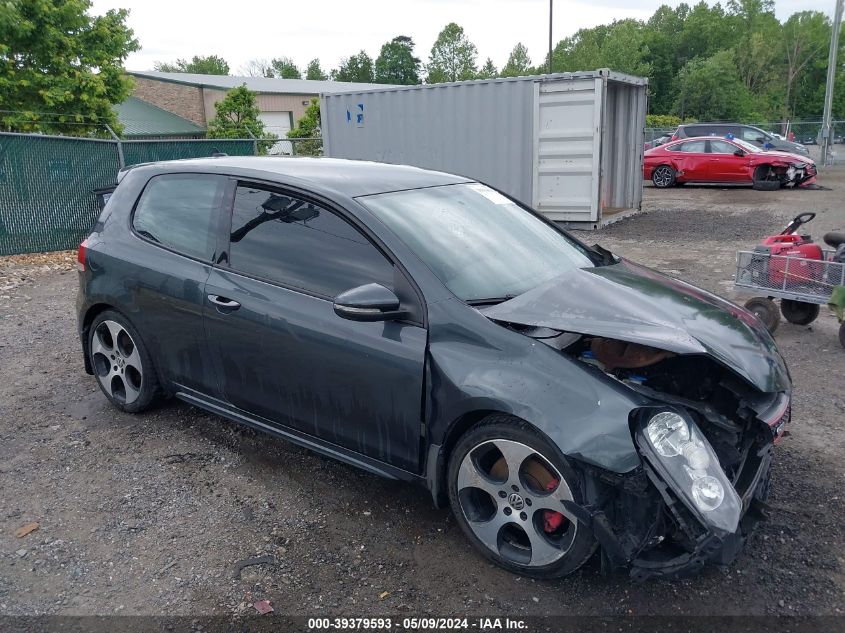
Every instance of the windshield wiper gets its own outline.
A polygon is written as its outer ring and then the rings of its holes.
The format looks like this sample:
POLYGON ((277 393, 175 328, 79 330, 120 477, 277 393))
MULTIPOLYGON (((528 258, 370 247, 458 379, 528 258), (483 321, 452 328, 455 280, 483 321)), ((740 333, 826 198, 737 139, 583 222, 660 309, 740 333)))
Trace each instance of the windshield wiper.
POLYGON ((142 229, 140 230, 135 229, 139 235, 148 239, 156 243, 161 243, 159 239, 155 237, 151 232, 142 229))
POLYGON ((518 295, 507 295, 503 297, 491 298, 477 299, 467 300, 466 303, 471 306, 478 306, 495 305, 507 301, 516 297, 518 295))

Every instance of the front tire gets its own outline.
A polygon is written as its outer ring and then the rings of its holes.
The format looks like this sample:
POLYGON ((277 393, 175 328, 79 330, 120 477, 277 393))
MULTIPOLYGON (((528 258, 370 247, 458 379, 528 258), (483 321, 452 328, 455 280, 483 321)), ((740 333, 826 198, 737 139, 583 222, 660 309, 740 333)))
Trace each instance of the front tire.
POLYGON ((660 188, 668 188, 674 186, 676 183, 676 172, 670 165, 660 165, 653 170, 652 175, 652 181, 655 187, 660 188))
POLYGON ((482 555, 508 571, 538 578, 558 578, 573 572, 586 562, 596 549, 595 539, 586 527, 568 514, 560 501, 566 500, 584 504, 579 479, 560 451, 525 422, 508 415, 491 415, 460 438, 449 460, 448 473, 449 498, 452 510, 464 533, 482 555))
POLYGON ((767 191, 776 191, 780 189, 782 185, 781 181, 774 172, 770 165, 764 165, 757 168, 754 175, 752 185, 754 190, 767 191))
POLYGON ((125 412, 136 413, 150 408, 160 397, 159 383, 151 358, 144 345, 139 334, 123 315, 113 310, 107 310, 96 316, 90 327, 88 337, 88 349, 89 359, 99 386, 112 405, 125 412))

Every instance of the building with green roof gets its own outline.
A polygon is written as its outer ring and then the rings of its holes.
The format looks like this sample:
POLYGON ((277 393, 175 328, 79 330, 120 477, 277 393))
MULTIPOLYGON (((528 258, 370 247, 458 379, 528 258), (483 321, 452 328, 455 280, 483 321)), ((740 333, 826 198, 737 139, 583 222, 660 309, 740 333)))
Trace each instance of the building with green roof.
POLYGON ((122 137, 126 139, 177 138, 204 138, 206 129, 196 123, 131 95, 126 101, 113 107, 123 128, 122 137))

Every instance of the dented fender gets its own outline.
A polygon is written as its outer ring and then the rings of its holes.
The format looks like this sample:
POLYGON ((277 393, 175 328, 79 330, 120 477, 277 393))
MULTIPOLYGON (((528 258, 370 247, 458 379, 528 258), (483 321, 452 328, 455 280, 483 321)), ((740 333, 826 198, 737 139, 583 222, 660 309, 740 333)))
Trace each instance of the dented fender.
POLYGON ((616 382, 597 369, 579 362, 540 342, 499 325, 476 311, 473 324, 465 317, 466 306, 455 299, 429 305, 430 333, 427 366, 426 422, 431 442, 443 446, 455 424, 465 415, 480 411, 508 413, 527 421, 544 434, 567 456, 618 473, 625 473, 637 468, 641 462, 629 429, 629 416, 632 410, 649 402, 647 398, 616 382), (464 311, 464 318, 459 319, 450 314, 454 310, 464 311))

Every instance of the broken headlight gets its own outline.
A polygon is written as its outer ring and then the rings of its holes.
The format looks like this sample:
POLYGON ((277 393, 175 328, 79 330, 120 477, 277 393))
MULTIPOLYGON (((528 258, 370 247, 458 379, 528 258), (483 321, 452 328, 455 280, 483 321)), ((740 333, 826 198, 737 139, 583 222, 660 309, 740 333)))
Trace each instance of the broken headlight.
POLYGON ((726 476, 712 447, 692 420, 687 416, 675 411, 665 410, 654 413, 644 419, 638 431, 638 444, 651 466, 682 500, 689 509, 706 524, 724 534, 735 532, 739 523, 741 511, 741 502, 733 486, 726 476))

